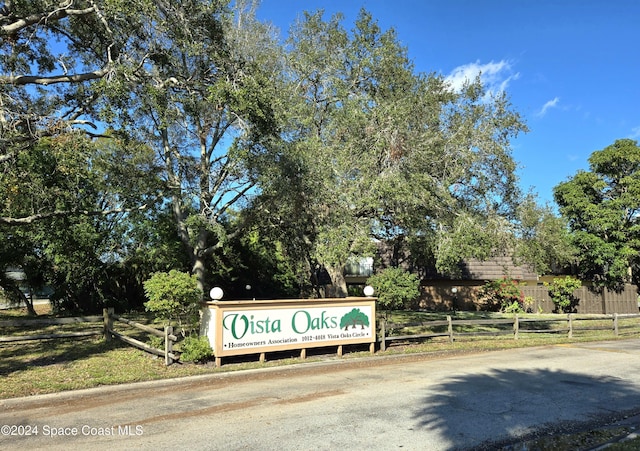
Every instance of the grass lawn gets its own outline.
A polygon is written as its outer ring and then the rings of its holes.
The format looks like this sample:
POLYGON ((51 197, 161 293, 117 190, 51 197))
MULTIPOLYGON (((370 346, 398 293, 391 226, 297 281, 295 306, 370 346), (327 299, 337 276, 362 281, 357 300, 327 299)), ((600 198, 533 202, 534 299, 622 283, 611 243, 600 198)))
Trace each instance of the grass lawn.
MULTIPOLYGON (((163 359, 152 356, 116 340, 107 342, 98 334, 94 337, 70 339, 54 339, 13 343, 0 343, 0 399, 125 383, 231 371, 269 366, 276 366, 304 362, 295 356, 298 352, 271 354, 267 362, 259 364, 257 355, 225 359, 223 366, 217 369, 212 362, 204 364, 192 364, 180 363, 166 367, 163 359)), ((573 342, 615 339, 610 320, 589 321, 588 327, 600 325, 609 329, 576 331, 570 340, 566 333, 550 334, 522 334, 520 339, 514 340, 513 336, 503 333, 513 326, 508 324, 475 326, 476 331, 481 330, 486 333, 502 333, 495 336, 458 336, 452 344, 446 336, 425 340, 392 341, 384 352, 377 351, 379 355, 432 352, 437 353, 462 353, 573 342)), ((17 328, 0 328, 0 335, 35 334, 82 330, 88 326, 81 324, 72 324, 63 326, 45 326, 17 328)), ((444 319, 447 314, 415 312, 393 312, 388 315, 388 323, 405 323, 444 319)), ((456 312, 454 319, 512 318, 514 316, 483 312, 456 312)), ((335 353, 335 348, 308 350, 306 361, 315 361, 328 358, 328 353, 335 353)), ((365 347, 345 346, 345 359, 370 355, 365 347)), ((0 311, 0 319, 25 318, 27 313, 22 309, 0 311)), ((128 326, 118 323, 117 330, 147 342, 147 337, 132 329, 125 330, 128 326)), ((640 337, 640 327, 626 327, 622 338, 640 337)), ((412 327, 399 331, 402 335, 425 332, 425 327, 412 327)), ((475 327, 465 326, 459 328, 458 332, 471 332, 475 327)), ((145 320, 144 316, 123 315, 130 319, 145 320)), ((555 327, 566 327, 566 321, 553 323, 555 327)), ((45 317, 49 314, 40 307, 40 314, 45 317)), ((634 318, 634 326, 640 325, 640 318, 634 318)), ((529 315, 540 320, 540 315, 529 315)), ((94 329, 101 325, 93 324, 94 329)))
MULTIPOLYGON (((269 354, 267 362, 259 364, 257 355, 226 359, 222 368, 216 368, 211 362, 201 365, 180 363, 166 367, 163 359, 152 356, 116 340, 108 342, 99 336, 77 339, 54 339, 16 343, 0 343, 0 399, 11 398, 101 386, 240 370, 270 366, 278 366, 304 362, 294 356, 297 352, 269 354)), ((489 335, 456 335, 453 344, 445 337, 417 340, 411 339, 389 342, 386 352, 377 351, 378 355, 421 353, 447 354, 479 352, 502 349, 578 342, 616 339, 611 328, 612 320, 576 321, 573 337, 569 338, 566 332, 567 324, 566 320, 549 323, 527 323, 532 329, 557 328, 559 333, 526 333, 521 330, 519 340, 514 339, 511 324, 470 326, 462 325, 456 327, 455 332, 460 334, 481 331, 489 335)), ((583 447, 587 443, 594 446, 633 432, 631 427, 603 428, 542 437, 525 444, 520 449, 533 449, 567 451, 583 447)), ((404 312, 387 313, 387 324, 404 324, 446 319, 446 313, 404 312)), ((0 335, 55 333, 84 330, 87 325, 74 324, 62 326, 47 326, 16 328, 0 328, 0 335)), ((513 315, 484 312, 457 312, 451 315, 453 320, 496 319, 513 318, 513 315)), ((620 338, 640 337, 640 318, 620 319, 620 338)), ((387 331, 389 335, 406 335, 441 331, 427 326, 409 326, 387 331)), ((308 350, 306 362, 336 357, 334 348, 308 350)), ((640 449, 640 438, 634 438, 623 443, 611 443, 607 449, 623 451, 640 449)), ((346 346, 344 358, 366 357, 370 355, 365 346, 346 346)), ((0 311, 0 319, 25 318, 27 312, 23 309, 0 311)), ((117 330, 146 342, 140 332, 118 323, 117 330)), ((528 319, 559 319, 560 315, 535 315, 520 315, 528 319)), ((128 318, 143 322, 150 320, 143 315, 123 315, 128 318)), ((49 315, 48 307, 38 306, 38 313, 45 317, 49 315)))

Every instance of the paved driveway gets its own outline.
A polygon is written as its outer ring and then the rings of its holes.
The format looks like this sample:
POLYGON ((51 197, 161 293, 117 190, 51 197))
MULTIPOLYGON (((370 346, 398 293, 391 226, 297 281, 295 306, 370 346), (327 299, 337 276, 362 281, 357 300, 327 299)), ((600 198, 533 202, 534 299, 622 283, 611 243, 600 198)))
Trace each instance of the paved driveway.
POLYGON ((62 449, 113 450, 117 449, 270 450, 400 449, 407 450, 438 450, 467 449, 494 441, 517 438, 557 425, 607 421, 640 412, 640 340, 630 340, 542 347, 443 357, 420 355, 311 363, 287 367, 80 391, 70 393, 0 401, 0 425, 16 426, 12 429, 4 428, 0 440, 0 449, 62 449))

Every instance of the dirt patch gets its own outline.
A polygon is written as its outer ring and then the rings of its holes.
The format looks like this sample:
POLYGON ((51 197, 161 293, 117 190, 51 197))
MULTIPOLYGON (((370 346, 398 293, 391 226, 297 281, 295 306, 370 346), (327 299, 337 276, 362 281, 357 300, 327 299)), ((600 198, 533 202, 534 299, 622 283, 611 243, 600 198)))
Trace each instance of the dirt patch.
POLYGON ((344 394, 344 390, 329 390, 331 391, 318 392, 298 397, 280 400, 274 404, 294 404, 299 403, 310 402, 319 399, 344 394))
MULTIPOLYGON (((181 412, 179 416, 181 420, 188 418, 210 415, 210 414, 235 411, 249 408, 259 404, 270 398, 255 398, 254 400, 248 401, 218 405, 202 409, 192 410, 185 412, 181 412)), ((175 420, 177 414, 173 412, 168 414, 143 419, 135 422, 135 425, 142 425, 159 422, 175 420)))

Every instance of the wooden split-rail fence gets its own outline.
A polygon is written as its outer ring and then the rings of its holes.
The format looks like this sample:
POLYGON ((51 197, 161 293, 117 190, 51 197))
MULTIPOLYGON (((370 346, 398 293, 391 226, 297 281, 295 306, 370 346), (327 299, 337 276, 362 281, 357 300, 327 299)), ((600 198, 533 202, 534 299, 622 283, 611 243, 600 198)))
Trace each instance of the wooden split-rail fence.
MULTIPOLYGON (((552 334, 565 333, 571 339, 576 331, 610 330, 617 337, 627 330, 640 331, 640 314, 615 314, 609 315, 581 315, 571 314, 554 317, 521 317, 515 314, 513 318, 464 319, 453 318, 450 314, 445 320, 435 320, 405 323, 391 323, 382 318, 377 321, 379 326, 377 340, 382 351, 386 350, 387 344, 397 341, 422 340, 437 337, 447 337, 452 343, 457 337, 491 335, 511 335, 517 340, 521 334, 552 334), (413 328, 412 332, 401 333, 408 328, 413 328)), ((173 344, 177 341, 172 326, 165 326, 163 330, 148 326, 122 317, 114 313, 113 309, 104 309, 102 316, 90 316, 59 318, 14 319, 0 320, 0 328, 79 324, 80 323, 94 323, 96 327, 89 330, 57 332, 53 333, 28 335, 0 335, 0 344, 22 341, 85 337, 103 335, 106 341, 117 339, 144 351, 164 358, 167 366, 179 360, 173 351, 173 344), (158 349, 115 329, 115 323, 122 323, 147 333, 164 339, 164 349, 158 349)))
POLYGON ((5 343, 38 340, 72 338, 79 338, 102 335, 107 342, 115 338, 144 351, 165 358, 165 365, 170 365, 179 359, 173 352, 173 343, 177 342, 177 338, 173 333, 173 326, 166 326, 162 330, 127 319, 115 314, 113 309, 104 309, 102 315, 60 318, 45 318, 0 320, 0 327, 22 327, 79 324, 90 324, 94 323, 96 327, 89 330, 57 332, 45 334, 0 336, 0 344, 5 343), (164 339, 164 349, 158 349, 114 329, 114 325, 119 322, 134 328, 164 339))
POLYGON ((173 354, 172 344, 177 341, 177 337, 173 333, 173 327, 169 325, 164 327, 164 331, 132 321, 115 314, 113 309, 105 309, 104 315, 105 327, 105 338, 108 342, 112 336, 128 344, 143 350, 152 354, 164 357, 167 366, 178 360, 177 356, 173 354), (156 336, 164 338, 164 349, 156 349, 136 339, 115 331, 113 327, 115 321, 119 321, 156 336))
POLYGON ((468 319, 455 319, 449 314, 445 320, 437 320, 403 323, 389 323, 383 317, 378 320, 379 328, 377 340, 382 351, 386 350, 387 342, 427 339, 438 337, 447 337, 452 343, 456 337, 491 335, 511 335, 517 340, 522 333, 546 333, 551 334, 566 333, 569 338, 573 338, 574 332, 581 331, 611 330, 615 336, 620 336, 622 329, 631 329, 640 330, 640 320, 633 324, 623 320, 640 319, 640 314, 619 314, 615 313, 610 315, 583 315, 569 314, 564 316, 541 318, 529 317, 523 318, 517 315, 512 318, 468 319), (408 328, 419 329, 419 332, 401 333, 408 328), (464 331, 463 327, 470 327, 473 331, 464 331), (559 327, 553 327, 556 323, 560 323, 559 327), (595 325, 585 325, 591 322, 595 325))

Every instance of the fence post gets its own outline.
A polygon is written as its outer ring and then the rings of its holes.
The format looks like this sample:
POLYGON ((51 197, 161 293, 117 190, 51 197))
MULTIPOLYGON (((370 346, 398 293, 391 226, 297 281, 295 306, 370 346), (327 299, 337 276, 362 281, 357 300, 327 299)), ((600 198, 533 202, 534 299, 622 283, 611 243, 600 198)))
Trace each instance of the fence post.
POLYGON ((452 319, 450 315, 447 315, 448 328, 449 340, 452 344, 454 340, 453 335, 452 319))
POLYGON ((568 338, 572 338, 573 336, 573 329, 572 325, 573 319, 573 314, 568 314, 568 338))
POLYGON ((106 342, 110 342, 112 338, 111 334, 111 330, 113 330, 113 321, 112 316, 114 312, 114 308, 103 308, 104 333, 104 337, 106 342))
POLYGON ((618 320, 618 314, 617 312, 613 314, 613 324, 614 334, 616 337, 619 335, 618 320))
POLYGON ((165 355, 165 365, 168 366, 172 364, 174 360, 170 356, 172 353, 172 341, 170 338, 171 335, 173 335, 173 327, 170 325, 164 327, 165 355))
POLYGON ((382 318, 380 324, 381 325, 380 330, 381 340, 380 347, 381 351, 385 351, 386 349, 386 322, 384 318, 382 318))
POLYGON ((517 340, 518 340, 519 326, 519 318, 518 314, 516 314, 514 319, 514 323, 513 327, 514 331, 514 339, 517 340))

